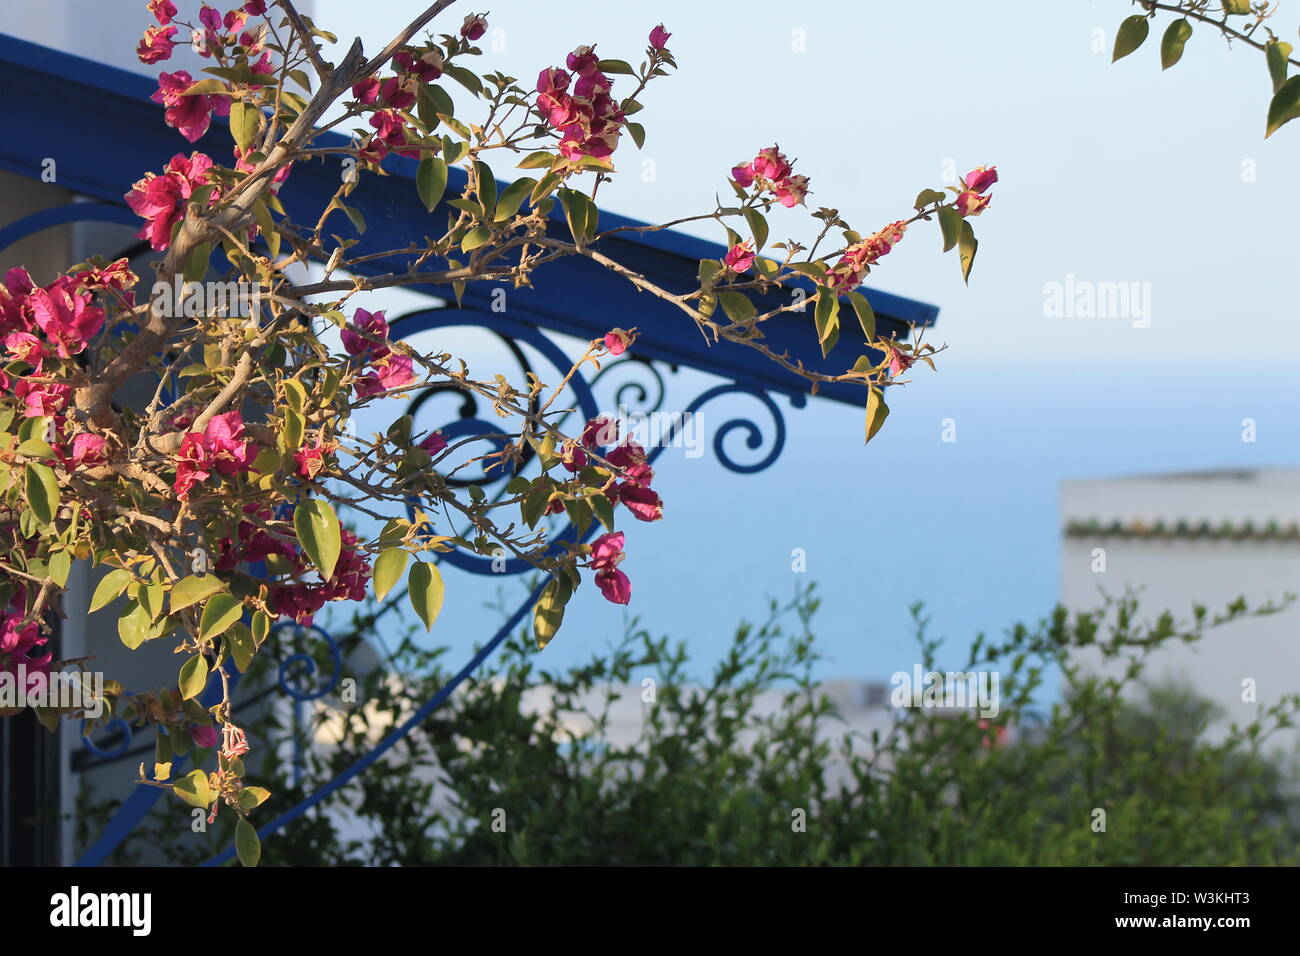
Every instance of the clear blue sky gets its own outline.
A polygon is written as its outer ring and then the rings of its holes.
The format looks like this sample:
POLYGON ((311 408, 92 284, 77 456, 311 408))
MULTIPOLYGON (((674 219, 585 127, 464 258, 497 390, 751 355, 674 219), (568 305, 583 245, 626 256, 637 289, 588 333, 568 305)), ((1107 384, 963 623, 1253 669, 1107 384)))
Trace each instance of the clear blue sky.
MULTIPOLYGON (((626 172, 601 192, 604 208, 650 220, 704 210, 732 165, 775 141, 798 160, 819 204, 832 205, 864 232, 901 216, 920 187, 941 185, 945 167, 997 163, 1002 178, 989 211, 977 221, 981 245, 970 288, 963 287, 954 257, 940 257, 934 226, 917 228, 872 277, 880 288, 936 303, 942 310, 934 341, 948 344, 937 375, 923 370, 894 399, 886 431, 864 449, 860 409, 817 401, 787 416, 793 433, 782 462, 758 476, 736 476, 672 450, 659 463, 657 483, 669 504, 665 522, 627 528, 634 611, 654 630, 690 641, 701 669, 724 647, 738 618, 759 616, 766 596, 791 592, 790 550, 801 546, 825 600, 819 620, 828 676, 882 677, 913 662, 906 608, 916 598, 928 602, 938 632, 956 641, 1046 612, 1059 595, 1057 487, 1061 478, 1228 466, 1294 465, 1300 434, 1295 369, 1300 343, 1290 291, 1297 248, 1293 230, 1298 125, 1262 140, 1269 87, 1262 56, 1198 30, 1180 66, 1161 74, 1155 41, 1119 65, 1108 62, 1114 27, 1133 10, 1124 0, 1066 0, 980 5, 954 0, 919 3, 576 4, 511 1, 492 4, 491 24, 505 30, 503 51, 489 52, 484 65, 528 79, 578 44, 597 41, 604 56, 637 59, 651 27, 663 20, 682 71, 645 95, 646 151, 623 158, 626 172), (1150 283, 1151 321, 1047 317, 1044 285, 1075 280, 1150 283), (1243 417, 1259 421, 1258 443, 1239 441, 1243 417), (941 442, 941 421, 956 420, 957 442, 941 442), (639 162, 655 162, 656 181, 643 182, 639 162), (807 52, 791 49, 802 30, 807 52)), ((418 4, 316 0, 319 23, 376 51, 418 4)), ((620 629, 623 613, 586 588, 546 660, 554 666, 585 658, 620 629)), ((453 572, 438 638, 465 650, 489 632, 482 585, 453 572)), ((793 213, 774 223, 773 233, 803 234, 793 213)))

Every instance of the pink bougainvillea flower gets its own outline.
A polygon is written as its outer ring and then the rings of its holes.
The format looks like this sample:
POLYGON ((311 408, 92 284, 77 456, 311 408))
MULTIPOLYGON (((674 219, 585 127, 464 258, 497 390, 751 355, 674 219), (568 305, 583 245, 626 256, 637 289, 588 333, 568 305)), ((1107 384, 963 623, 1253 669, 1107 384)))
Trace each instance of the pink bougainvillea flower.
POLYGON ((647 485, 629 480, 618 484, 618 499, 631 514, 639 520, 648 522, 660 520, 663 516, 663 502, 659 495, 647 485))
POLYGON ((214 725, 195 725, 190 728, 191 739, 195 746, 206 749, 215 748, 219 740, 219 735, 214 725))
POLYGON ((24 403, 24 417, 59 417, 67 407, 72 397, 72 386, 53 383, 39 383, 23 378, 14 387, 14 395, 24 403))
POLYGON ((265 0, 248 0, 242 7, 243 12, 251 16, 263 16, 266 12, 266 5, 265 0))
POLYGON ((752 162, 751 167, 755 175, 760 176, 773 182, 779 181, 790 175, 792 170, 791 164, 777 146, 773 146, 760 151, 752 162))
POLYGON ((562 93, 567 90, 571 80, 570 74, 561 68, 548 68, 540 71, 537 84, 537 91, 542 94, 551 94, 562 93))
POLYGON ((604 345, 610 354, 616 356, 622 355, 634 340, 634 335, 620 328, 615 328, 603 336, 604 345))
POLYGON ((106 464, 108 459, 108 450, 107 441, 103 436, 83 431, 75 436, 71 445, 71 455, 64 461, 70 468, 93 467, 106 464))
POLYGON ((592 47, 581 46, 567 56, 568 69, 578 76, 575 81, 569 73, 556 67, 539 72, 537 110, 560 136, 559 153, 567 159, 575 163, 586 157, 603 158, 612 155, 620 137, 625 118, 619 103, 611 96, 612 80, 598 69, 599 60, 592 47), (573 81, 572 93, 566 92, 573 81))
POLYGON ((177 8, 172 0, 150 0, 147 4, 147 8, 154 16, 160 25, 169 25, 177 13, 177 8))
POLYGON ((412 359, 408 356, 390 352, 374 363, 371 371, 358 378, 355 388, 358 397, 369 397, 410 385, 415 379, 412 359))
POLYGON ((600 570, 616 567, 624 556, 623 549, 625 542, 625 536, 623 532, 611 532, 602 535, 593 541, 591 548, 591 556, 590 565, 593 569, 600 570))
POLYGON ((912 366, 916 360, 915 355, 901 350, 891 345, 887 349, 887 358, 888 366, 891 376, 896 376, 904 372, 912 366))
POLYGON ((150 98, 166 107, 164 117, 168 126, 175 128, 190 142, 196 141, 208 130, 212 113, 222 116, 228 115, 230 103, 229 97, 219 95, 199 94, 188 96, 182 94, 195 82, 188 71, 180 70, 173 73, 162 72, 159 76, 159 88, 150 98))
POLYGON ((606 454, 605 459, 609 464, 623 473, 623 480, 610 485, 604 492, 613 504, 621 503, 639 520, 650 522, 661 519, 663 515, 663 504, 659 495, 650 488, 654 473, 648 462, 645 450, 638 442, 628 439, 606 454))
POLYGON ((244 423, 238 410, 214 416, 209 420, 203 434, 204 442, 212 463, 219 473, 228 476, 247 470, 256 456, 253 442, 244 439, 244 423))
POLYGON ((581 45, 567 56, 566 63, 568 69, 576 73, 584 73, 596 70, 599 60, 593 46, 581 45))
POLYGON ((32 367, 32 374, 39 376, 43 369, 44 362, 51 354, 43 340, 28 332, 11 332, 4 338, 4 345, 9 354, 14 358, 25 362, 32 367))
POLYGON ((984 193, 999 180, 995 166, 981 166, 971 171, 962 181, 966 190, 976 193, 984 193))
POLYGON ((174 26, 149 26, 146 30, 137 47, 137 55, 140 61, 146 64, 153 64, 170 58, 175 44, 174 37, 178 28, 174 26))
POLYGON ((449 446, 446 438, 441 431, 434 431, 420 442, 418 446, 432 456, 436 456, 442 452, 449 446))
POLYGON ((26 270, 20 267, 13 267, 6 273, 4 281, 0 286, 0 334, 16 331, 27 332, 31 329, 30 315, 25 308, 28 297, 34 288, 34 283, 26 270))
POLYGON ((215 564, 216 570, 233 570, 242 562, 264 562, 270 555, 279 555, 291 561, 300 560, 300 552, 297 546, 268 531, 261 525, 272 519, 271 509, 258 502, 246 506, 237 528, 235 542, 228 537, 218 540, 218 556, 215 564))
POLYGON ((28 304, 36 323, 55 347, 55 354, 62 358, 69 358, 83 351, 89 342, 103 327, 104 311, 93 305, 91 295, 72 291, 70 281, 57 281, 46 288, 34 291, 28 298, 28 304))
POLYGON ((195 485, 207 481, 214 471, 227 477, 248 470, 256 456, 256 448, 252 441, 243 439, 244 423, 238 410, 215 416, 208 421, 203 433, 191 432, 183 437, 177 459, 174 488, 183 500, 195 485))
POLYGON ((90 288, 107 289, 122 293, 134 287, 140 279, 130 268, 129 261, 125 258, 121 258, 102 268, 93 268, 74 276, 80 284, 90 288))
MULTIPOLYGON (((251 150, 246 153, 235 146, 232 151, 236 161, 235 165, 236 169, 247 174, 254 172, 259 163, 250 158, 262 155, 251 150)), ((272 178, 272 192, 278 192, 280 186, 286 181, 292 170, 293 163, 287 163, 276 170, 272 178)))
POLYGON ((808 191, 808 177, 793 175, 791 163, 777 146, 762 149, 750 163, 732 168, 732 176, 739 186, 747 189, 756 181, 784 206, 789 207, 803 203, 808 191))
MULTIPOLYGON (((364 600, 371 573, 371 567, 355 536, 344 528, 341 533, 341 549, 334 573, 329 581, 319 583, 298 581, 293 583, 275 585, 271 590, 271 602, 279 614, 291 617, 302 626, 310 625, 316 612, 328 602, 338 600, 364 600)), ((297 572, 299 579, 307 574, 309 569, 302 563, 299 554, 297 572)))
POLYGON ((603 596, 610 602, 625 605, 629 603, 631 590, 630 579, 617 567, 625 556, 623 551, 624 535, 621 531, 603 534, 592 542, 589 566, 596 571, 595 581, 603 596))
POLYGON ((380 83, 378 77, 370 76, 352 86, 351 90, 354 97, 363 104, 368 105, 375 103, 379 99, 380 83))
POLYGON ((377 359, 389 354, 388 344, 389 328, 384 311, 372 313, 362 308, 356 308, 352 323, 342 329, 340 334, 343 346, 349 355, 364 355, 377 359))
MULTIPOLYGON (((170 243, 172 229, 183 215, 183 205, 198 187, 208 185, 208 172, 213 166, 212 160, 203 153, 196 152, 187 157, 179 153, 171 159, 161 175, 150 173, 136 183, 125 197, 128 207, 147 221, 136 236, 149 240, 152 248, 157 251, 165 250, 170 243)), ((219 199, 220 190, 215 188, 209 198, 209 206, 219 199)))
POLYGON ((803 203, 808 191, 808 178, 800 175, 793 175, 787 177, 775 186, 774 191, 777 200, 784 206, 788 208, 803 203))
POLYGON ((566 442, 561 455, 561 464, 568 472, 576 474, 588 465, 589 459, 581 446, 566 442))
POLYGON ((293 455, 297 466, 296 472, 299 476, 313 481, 327 463, 326 458, 337 447, 336 443, 324 440, 319 434, 312 446, 304 446, 293 455))
POLYGON ((849 247, 828 273, 827 284, 838 291, 851 291, 858 286, 871 267, 883 256, 889 253, 904 236, 906 231, 906 223, 897 220, 876 233, 849 247))
POLYGON ((583 447, 590 449, 612 445, 618 440, 618 425, 617 421, 606 416, 601 416, 596 418, 589 420, 585 426, 580 440, 583 447))
POLYGON ((666 31, 662 23, 652 30, 649 36, 649 43, 652 48, 656 50, 663 50, 672 34, 666 31))
POLYGON ((752 267, 755 257, 752 241, 747 240, 732 247, 724 258, 724 264, 733 272, 738 274, 746 271, 752 267))
POLYGON ((0 619, 0 672, 18 676, 18 669, 21 665, 29 677, 47 674, 54 655, 44 649, 48 639, 41 635, 39 622, 19 625, 24 615, 20 604, 16 610, 12 604, 0 619))
POLYGON ((963 218, 979 216, 989 205, 991 197, 984 195, 980 195, 972 191, 968 191, 960 193, 955 202, 956 209, 963 218))
POLYGON ((460 28, 460 35, 471 42, 481 38, 484 34, 488 25, 484 16, 480 14, 471 14, 466 16, 460 28))

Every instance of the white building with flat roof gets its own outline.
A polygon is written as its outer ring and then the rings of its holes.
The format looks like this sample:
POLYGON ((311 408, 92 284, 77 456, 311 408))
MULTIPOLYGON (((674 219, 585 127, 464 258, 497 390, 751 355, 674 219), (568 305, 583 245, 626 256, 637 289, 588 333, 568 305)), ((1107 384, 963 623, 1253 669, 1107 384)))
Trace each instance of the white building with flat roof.
MULTIPOLYGON (((1212 616, 1243 595, 1251 607, 1282 600, 1287 593, 1300 593, 1300 469, 1219 470, 1213 471, 1062 482, 1062 603, 1076 611, 1100 606, 1103 592, 1119 598, 1128 590, 1138 590, 1141 616, 1147 620, 1167 610, 1180 622, 1190 620, 1194 604, 1205 605, 1212 616)), ((1287 694, 1300 693, 1300 603, 1275 615, 1249 618, 1209 631, 1199 643, 1172 642, 1151 655, 1145 677, 1151 681, 1183 680, 1222 707, 1230 720, 1244 725, 1287 694)), ((1099 654, 1084 651, 1079 658, 1091 668, 1103 668, 1099 654)))

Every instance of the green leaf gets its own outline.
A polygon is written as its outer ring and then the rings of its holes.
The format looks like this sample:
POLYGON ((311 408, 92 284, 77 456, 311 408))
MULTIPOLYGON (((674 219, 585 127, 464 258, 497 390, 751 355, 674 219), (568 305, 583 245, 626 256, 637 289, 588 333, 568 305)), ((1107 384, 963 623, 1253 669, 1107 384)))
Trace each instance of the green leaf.
POLYGON ((522 177, 509 184, 501 194, 497 202, 496 212, 493 218, 496 222, 506 221, 516 214, 537 183, 532 177, 522 177))
POLYGON ((252 786, 241 789, 239 798, 240 808, 246 811, 252 810, 259 806, 270 797, 270 793, 266 788, 255 786, 252 786))
POLYGON ((516 168, 524 169, 545 168, 549 168, 553 163, 555 158, 553 154, 545 151, 538 151, 531 154, 518 164, 516 168))
POLYGON ((52 469, 44 464, 28 463, 26 467, 25 484, 25 491, 28 503, 38 522, 43 526, 51 523, 59 507, 60 495, 57 479, 52 469))
POLYGON ((490 240, 491 235, 489 230, 486 226, 480 225, 470 230, 464 237, 461 242, 461 248, 463 252, 469 252, 484 245, 490 240))
POLYGON ((946 252, 952 249, 957 243, 959 237, 962 218, 959 212, 953 206, 945 206, 938 211, 938 218, 943 242, 942 251, 946 252))
POLYGON ((417 116, 427 132, 432 132, 438 125, 440 120, 437 113, 445 111, 440 110, 432 92, 436 87, 431 84, 421 84, 417 90, 417 101, 416 106, 417 116))
POLYGON ((1247 15, 1251 13, 1251 0, 1222 0, 1222 7, 1225 15, 1247 15))
POLYGON ((874 339, 876 334, 876 321, 874 310, 864 294, 852 290, 847 296, 857 316, 865 337, 869 340, 874 339))
POLYGON ((563 621, 565 607, 572 594, 572 585, 566 575, 561 575, 553 578, 543 591, 534 609, 534 631, 539 649, 545 648, 558 631, 563 621))
POLYGON ((130 650, 135 650, 149 639, 153 623, 147 611, 134 601, 129 601, 120 613, 117 624, 119 637, 123 644, 130 650))
POLYGON ((1121 24, 1117 32, 1113 53, 1112 62, 1132 53, 1145 41, 1149 31, 1149 27, 1146 16, 1140 15, 1134 15, 1125 19, 1121 24))
POLYGON ((637 74, 630 64, 625 61, 616 59, 607 59, 598 61, 597 69, 606 74, 625 75, 635 76, 637 74))
POLYGON ((262 235, 267 243, 272 259, 278 256, 281 240, 280 234, 274 227, 274 221, 270 211, 265 202, 259 199, 253 204, 252 209, 254 216, 262 235))
POLYGON ((968 282, 970 273, 978 247, 978 242, 975 237, 973 230, 968 220, 963 220, 960 227, 959 246, 959 254, 964 282, 968 282))
POLYGON ((66 551, 61 551, 51 555, 48 561, 49 577, 61 588, 66 586, 71 567, 71 555, 66 551))
POLYGON ((261 850, 260 840, 254 827, 245 818, 240 818, 236 828, 235 839, 236 851, 241 864, 246 867, 252 868, 257 866, 260 860, 261 850))
POLYGON ((839 340, 839 304, 837 295, 826 286, 819 286, 815 312, 815 323, 820 346, 824 358, 839 340))
POLYGON ((545 197, 549 196, 552 191, 561 181, 561 177, 555 172, 548 172, 537 184, 530 195, 530 202, 536 207, 545 197))
POLYGON ((429 562, 418 561, 411 567, 408 579, 409 598, 414 609, 426 626, 426 630, 430 631, 442 608, 444 597, 444 584, 440 573, 435 565, 429 562))
POLYGON ((297 451, 301 444, 305 427, 305 418, 298 412, 287 408, 284 413, 284 425, 280 434, 285 450, 290 453, 297 451))
POLYGON ((213 594, 226 589, 226 584, 213 574, 189 575, 174 586, 171 593, 170 613, 174 614, 199 602, 213 594))
POLYGON ((882 426, 889 413, 889 409, 884 400, 883 391, 879 388, 874 386, 870 388, 866 406, 866 442, 870 441, 882 426))
POLYGON ((203 608, 200 620, 199 635, 201 639, 210 639, 223 633, 239 620, 243 612, 243 602, 233 594, 223 592, 212 596, 203 608))
POLYGON ((195 769, 173 784, 173 790, 180 798, 191 805, 199 808, 206 809, 211 805, 215 796, 210 789, 207 772, 199 769, 195 769))
POLYGON ((256 652, 256 646, 251 632, 248 627, 241 622, 235 622, 226 633, 224 638, 231 657, 240 673, 246 672, 256 652))
POLYGON ((260 110, 254 106, 232 99, 230 106, 229 122, 233 138, 242 151, 248 150, 257 134, 260 118, 260 110))
POLYGON ((646 134, 643 124, 632 122, 626 122, 626 129, 639 149, 643 148, 646 134))
POLYGON ((723 291, 718 294, 719 301, 728 317, 734 322, 743 322, 752 318, 755 314, 755 308, 751 300, 743 293, 731 291, 723 291))
POLYGON ((376 600, 381 600, 386 596, 401 577, 406 568, 409 558, 409 553, 401 547, 390 547, 380 554, 374 565, 373 576, 374 592, 376 600))
POLYGON ((1164 32, 1161 43, 1161 53, 1162 69, 1166 70, 1176 64, 1182 57, 1185 44, 1192 34, 1192 28, 1188 20, 1181 18, 1171 22, 1164 32))
POLYGON ((494 216, 498 192, 495 178, 490 168, 484 162, 476 161, 474 166, 478 187, 478 194, 486 219, 492 220, 494 216))
POLYGON ((603 492, 598 492, 589 499, 591 509, 603 526, 611 532, 614 528, 614 515, 613 504, 603 492))
POLYGON ((935 190, 927 188, 920 191, 917 196, 913 207, 919 210, 926 206, 943 201, 946 197, 945 193, 935 190))
POLYGON ((742 211, 748 223, 754 238, 756 251, 762 249, 766 242, 769 234, 769 229, 765 218, 762 213, 752 207, 747 207, 742 211))
POLYGON ((212 247, 212 243, 200 243, 193 248, 183 267, 183 278, 188 282, 199 282, 203 280, 209 270, 212 247))
POLYGON ((325 579, 331 579, 341 551, 341 527, 335 511, 327 502, 319 499, 307 499, 300 502, 295 510, 294 523, 298 539, 304 550, 325 579))
POLYGON ((1281 41, 1274 40, 1267 43, 1265 49, 1267 66, 1272 80, 1274 94, 1286 80, 1288 71, 1288 60, 1293 50, 1292 44, 1281 41))
POLYGON ((417 192, 427 211, 432 212, 440 201, 444 193, 448 178, 448 167, 442 158, 434 156, 425 156, 419 163, 416 176, 417 192))
POLYGON ((579 191, 562 187, 557 194, 564 210, 570 230, 577 244, 582 245, 594 234, 596 224, 595 207, 591 200, 579 191))
POLYGON ((197 698, 205 688, 209 677, 209 669, 207 659, 202 655, 196 655, 188 660, 181 668, 179 678, 179 688, 183 699, 187 700, 197 698))
POLYGON ((88 611, 92 613, 102 608, 122 594, 126 587, 135 580, 132 572, 126 569, 114 569, 106 574, 100 581, 93 592, 88 611))
POLYGON ((1266 139, 1283 125, 1300 114, 1300 75, 1289 78, 1280 86, 1270 102, 1266 132, 1266 139))

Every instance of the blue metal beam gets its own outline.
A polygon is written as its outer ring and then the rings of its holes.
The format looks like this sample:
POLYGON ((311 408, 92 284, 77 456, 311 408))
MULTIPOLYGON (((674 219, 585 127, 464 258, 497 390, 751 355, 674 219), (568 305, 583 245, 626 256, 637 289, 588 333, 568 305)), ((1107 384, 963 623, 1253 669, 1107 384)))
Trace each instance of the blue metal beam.
MULTIPOLYGON (((116 204, 143 172, 160 170, 172 155, 198 148, 224 164, 232 162, 227 128, 217 125, 193 147, 163 123, 162 109, 149 99, 157 84, 147 78, 0 34, 0 84, 7 127, 22 133, 0 139, 0 168, 37 179, 47 156, 57 162, 57 185, 116 204)), ((534 274, 534 288, 510 289, 507 299, 510 317, 559 332, 594 339, 615 326, 640 329, 637 354, 694 368, 745 384, 789 394, 808 392, 808 383, 747 347, 732 343, 708 344, 689 318, 667 302, 637 291, 630 283, 584 257, 573 256, 542 267, 534 274)), ((414 160, 390 156, 384 167, 393 175, 364 177, 348 202, 362 211, 369 224, 357 252, 400 248, 426 233, 440 233, 450 207, 427 213, 416 197, 414 160)), ((627 233, 601 240, 600 251, 676 293, 694 289, 699 259, 722 257, 725 246, 670 231, 655 233, 627 233)), ((849 367, 866 348, 855 321, 844 322, 839 343, 826 359, 820 355, 810 310, 804 315, 788 314, 764 324, 765 344, 817 371, 836 372, 849 367)), ((298 163, 280 197, 294 219, 313 223, 338 186, 342 170, 338 161, 298 163)), ((879 331, 905 338, 911 324, 934 324, 937 307, 875 290, 865 290, 877 314, 879 331)), ((464 305, 489 311, 494 284, 474 283, 465 290, 464 305)), ((861 388, 831 384, 818 394, 854 404, 864 400, 861 388)), ((393 256, 367 265, 370 275, 405 270, 405 257, 393 256)), ((601 229, 645 223, 602 212, 601 229)), ((464 170, 452 169, 447 195, 453 199, 465 185, 464 170)), ((557 209, 551 231, 558 238, 569 236, 557 209)), ((453 298, 450 288, 419 287, 441 299, 453 298)), ((755 297, 760 310, 776 307, 777 297, 755 297)), ((327 133, 318 144, 341 145, 345 138, 327 133)), ((352 228, 340 218, 338 230, 350 236, 352 228)))

